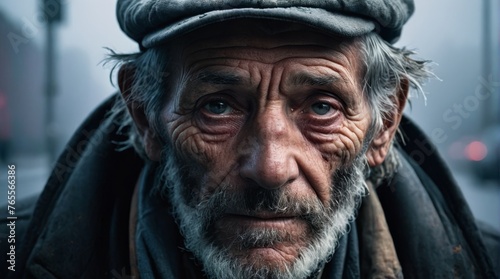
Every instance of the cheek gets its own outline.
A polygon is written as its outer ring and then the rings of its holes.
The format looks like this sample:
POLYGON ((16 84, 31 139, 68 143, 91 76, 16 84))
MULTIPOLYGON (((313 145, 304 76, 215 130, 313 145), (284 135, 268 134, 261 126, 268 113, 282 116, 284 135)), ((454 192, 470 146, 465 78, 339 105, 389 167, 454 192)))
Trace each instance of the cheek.
POLYGON ((307 129, 303 132, 304 136, 319 153, 324 161, 330 162, 331 169, 332 168, 339 163, 344 164, 353 160, 356 155, 361 151, 367 128, 367 124, 366 121, 342 121, 334 126, 326 127, 322 127, 321 131, 317 129, 307 129))
MULTIPOLYGON (((333 102, 331 114, 319 115, 313 113, 297 114, 294 117, 298 128, 303 136, 314 148, 318 150, 323 160, 328 161, 342 163, 346 163, 350 161, 360 152, 365 135, 369 125, 369 116, 363 102, 355 108, 357 110, 349 110, 345 105, 341 106, 335 106, 336 102, 333 102)), ((330 164, 332 169, 334 164, 330 164)), ((318 100, 323 102, 323 99, 318 100)))
POLYGON ((236 151, 238 147, 234 143, 235 134, 240 130, 241 122, 234 118, 229 117, 223 120, 219 119, 208 119, 203 116, 193 117, 193 115, 166 114, 164 120, 167 125, 167 132, 177 153, 187 162, 191 163, 190 169, 196 169, 196 181, 202 196, 212 191, 221 184, 234 167, 236 160, 236 151))
POLYGON ((325 206, 330 202, 332 193, 332 184, 335 188, 335 181, 332 181, 335 171, 353 161, 362 149, 363 140, 368 126, 367 121, 341 121, 343 122, 326 133, 314 131, 302 132, 305 140, 304 148, 300 150, 301 158, 299 162, 302 171, 309 184, 314 188, 316 194, 325 206))
POLYGON ((197 159, 197 161, 203 161, 204 155, 206 152, 206 147, 203 143, 200 130, 192 125, 191 121, 188 117, 182 116, 176 116, 178 117, 169 118, 169 121, 167 121, 167 133, 170 138, 175 149, 181 156, 190 158, 197 159))

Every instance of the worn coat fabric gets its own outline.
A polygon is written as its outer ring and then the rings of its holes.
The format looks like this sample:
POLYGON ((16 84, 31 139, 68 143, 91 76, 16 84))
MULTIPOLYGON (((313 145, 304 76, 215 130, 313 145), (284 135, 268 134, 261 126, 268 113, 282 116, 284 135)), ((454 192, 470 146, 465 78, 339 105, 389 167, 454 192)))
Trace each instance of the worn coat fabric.
MULTIPOLYGON (((17 248, 16 263, 16 272, 0 273, 0 277, 17 278, 126 278, 130 272, 129 247, 129 216, 132 193, 141 173, 151 172, 132 149, 118 150, 116 143, 125 140, 119 132, 119 123, 105 116, 120 96, 116 95, 105 102, 82 124, 60 157, 34 209, 25 208, 19 222, 18 237, 24 237, 17 248)), ((402 159, 402 167, 392 180, 377 188, 377 194, 384 213, 405 278, 496 278, 495 269, 498 265, 498 257, 492 261, 484 243, 488 243, 489 248, 498 249, 500 240, 496 234, 489 231, 481 233, 453 179, 429 141, 408 119, 404 118, 401 127, 406 138, 405 145, 397 144, 397 149, 402 159), (420 157, 422 142, 432 151, 420 157)), ((137 252, 139 271, 147 272, 140 278, 185 278, 192 273, 181 260, 190 257, 181 249, 182 239, 172 217, 158 218, 152 211, 160 210, 168 215, 168 205, 158 197, 148 196, 146 205, 152 213, 147 216, 138 214, 137 252)), ((354 222, 350 230, 341 240, 337 250, 323 272, 322 278, 361 278, 360 253, 363 244, 358 235, 364 229, 354 222)), ((3 240, 1 257, 5 257, 3 240)))

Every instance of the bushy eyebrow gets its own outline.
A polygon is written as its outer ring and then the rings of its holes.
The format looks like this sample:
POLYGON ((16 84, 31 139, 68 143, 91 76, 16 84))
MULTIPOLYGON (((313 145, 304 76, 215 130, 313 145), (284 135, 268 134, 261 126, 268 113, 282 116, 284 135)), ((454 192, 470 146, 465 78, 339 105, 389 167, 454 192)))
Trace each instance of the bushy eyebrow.
POLYGON ((304 85, 313 86, 325 86, 330 85, 335 82, 337 82, 342 79, 332 75, 323 75, 321 76, 313 75, 305 73, 300 73, 291 77, 291 83, 296 86, 304 85))
POLYGON ((204 71, 205 72, 201 72, 196 76, 195 81, 197 81, 210 84, 221 85, 239 85, 243 83, 243 81, 241 77, 237 75, 229 73, 224 72, 220 72, 204 71))

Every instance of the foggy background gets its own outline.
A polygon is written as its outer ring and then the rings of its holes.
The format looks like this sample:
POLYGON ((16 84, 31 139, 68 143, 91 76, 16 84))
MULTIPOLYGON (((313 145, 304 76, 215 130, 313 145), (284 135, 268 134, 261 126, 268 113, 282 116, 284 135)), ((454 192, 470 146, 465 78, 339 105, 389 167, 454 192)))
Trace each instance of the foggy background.
MULTIPOLYGON (((433 68, 438 79, 431 80, 424 88, 427 100, 421 96, 412 98, 412 106, 405 112, 420 125, 437 145, 440 152, 449 164, 476 217, 500 229, 500 186, 498 180, 482 180, 474 170, 472 159, 483 154, 481 148, 466 151, 467 144, 499 124, 500 60, 500 1, 480 1, 450 0, 432 1, 416 0, 416 12, 404 28, 402 37, 396 45, 414 49, 420 58, 434 61, 433 68), (487 10, 491 19, 488 33, 491 39, 485 48, 483 21, 486 15, 482 4, 490 2, 487 10)), ((10 141, 8 162, 17 164, 18 171, 18 198, 40 191, 48 176, 52 163, 47 155, 45 138, 46 128, 44 120, 46 115, 45 82, 45 44, 46 28, 42 15, 41 0, 1 0, 0 6, 0 105, 9 115, 0 116, 9 126, 10 141)), ((55 39, 57 93, 54 99, 54 125, 49 127, 56 139, 55 146, 58 153, 81 122, 97 105, 117 90, 110 82, 110 66, 103 67, 101 63, 108 53, 103 47, 108 47, 120 53, 138 52, 138 46, 121 32, 115 18, 115 1, 88 0, 84 1, 63 1, 63 21, 54 27, 55 39)), ((0 172, 0 181, 5 181, 6 170, 0 172)), ((496 165, 495 170, 500 173, 500 166, 496 165)))

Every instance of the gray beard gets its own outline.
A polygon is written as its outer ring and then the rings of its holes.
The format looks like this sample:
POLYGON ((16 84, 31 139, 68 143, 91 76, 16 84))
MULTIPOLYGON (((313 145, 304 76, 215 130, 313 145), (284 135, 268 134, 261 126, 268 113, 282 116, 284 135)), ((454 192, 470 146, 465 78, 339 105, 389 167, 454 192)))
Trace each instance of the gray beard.
POLYGON ((203 270, 209 278, 232 278, 236 279, 263 278, 276 279, 307 278, 323 267, 333 254, 338 241, 347 232, 349 223, 355 218, 355 212, 365 192, 365 185, 363 172, 365 165, 364 157, 359 156, 350 164, 337 169, 333 175, 331 190, 330 204, 326 207, 317 199, 300 199, 291 196, 283 189, 271 190, 255 187, 250 191, 235 192, 230 185, 222 185, 206 199, 201 201, 194 201, 196 185, 196 175, 189 172, 187 165, 169 148, 163 152, 164 158, 160 168, 162 178, 157 188, 164 196, 168 196, 181 232, 185 240, 185 245, 203 265, 203 270), (247 249, 253 247, 267 247, 288 239, 289 235, 285 232, 272 229, 246 230, 236 231, 235 236, 230 245, 224 246, 216 241, 217 230, 215 224, 229 208, 239 208, 247 212, 263 210, 276 213, 291 213, 302 218, 309 226, 307 243, 293 263, 286 263, 279 267, 267 265, 265 263, 234 256, 230 251, 247 249))

